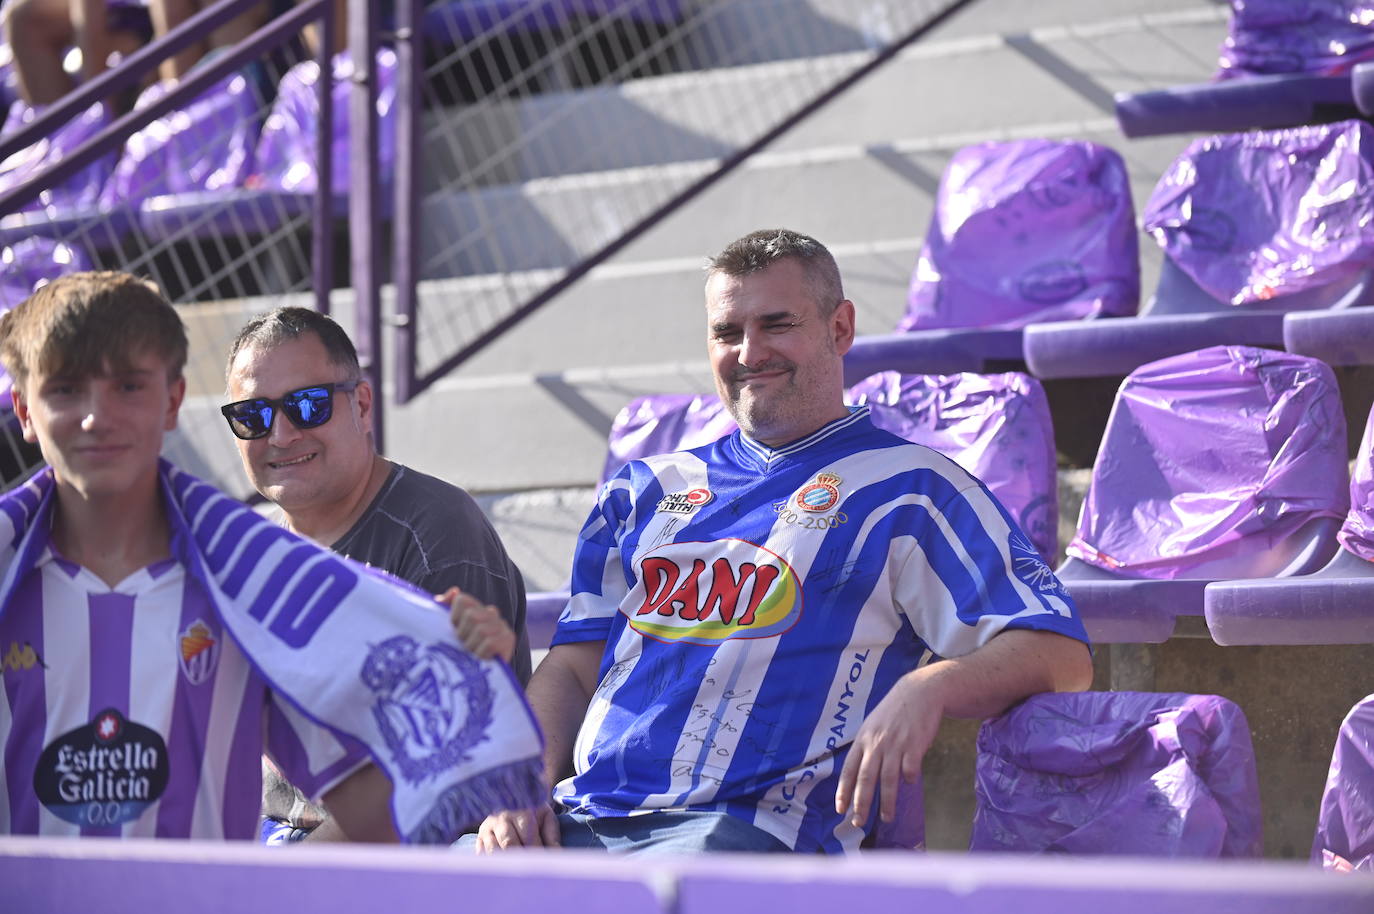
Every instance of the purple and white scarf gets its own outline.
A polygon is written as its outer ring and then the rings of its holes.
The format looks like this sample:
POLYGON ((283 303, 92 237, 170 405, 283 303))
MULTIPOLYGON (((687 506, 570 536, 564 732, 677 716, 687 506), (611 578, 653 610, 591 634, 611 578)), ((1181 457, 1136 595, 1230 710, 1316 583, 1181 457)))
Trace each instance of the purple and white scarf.
MULTIPOLYGON (((548 798, 542 775, 542 736, 515 677, 501 662, 477 660, 457 643, 446 613, 426 594, 302 539, 164 460, 160 466, 161 485, 171 527, 173 551, 205 590, 228 631, 257 671, 310 719, 332 731, 361 742, 393 784, 392 813, 399 837, 409 843, 447 843, 494 811, 532 807, 548 798)), ((45 469, 0 498, 0 615, 49 540, 45 524, 34 524, 55 492, 52 470, 45 469)))

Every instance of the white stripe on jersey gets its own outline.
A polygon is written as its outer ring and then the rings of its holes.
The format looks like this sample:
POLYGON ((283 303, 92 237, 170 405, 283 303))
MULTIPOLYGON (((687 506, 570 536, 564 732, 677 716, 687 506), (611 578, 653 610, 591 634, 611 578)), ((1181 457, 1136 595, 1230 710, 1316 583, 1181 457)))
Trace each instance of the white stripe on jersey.
MULTIPOLYGON (((121 582, 120 591, 133 594, 135 599, 129 663, 131 671, 177 670, 177 640, 184 576, 179 568, 171 568, 155 581, 143 570, 136 574, 142 577, 121 582)), ((168 740, 171 736, 173 709, 177 678, 163 675, 140 675, 132 673, 129 677, 129 710, 137 722, 151 728, 168 740)), ((157 821, 163 803, 160 797, 141 816, 123 826, 122 837, 155 837, 157 821)))
MULTIPOLYGON (((260 691, 248 688, 254 681, 249 664, 237 645, 226 631, 221 630, 221 649, 211 702, 200 775, 201 784, 226 785, 233 751, 239 741, 253 739, 263 731, 239 733, 238 725, 246 701, 262 700, 260 691)), ((222 786, 219 790, 197 790, 190 829, 192 837, 222 837, 225 831, 224 812, 224 790, 222 786)), ((265 746, 265 735, 261 741, 265 746)))
MULTIPOLYGON (((44 678, 46 711, 42 746, 46 747, 65 732, 90 721, 90 646, 91 637, 88 604, 84 590, 75 582, 64 582, 67 573, 50 561, 40 565, 33 573, 41 574, 44 658, 48 674, 44 678)), ((38 833, 42 835, 79 837, 81 829, 79 825, 65 821, 40 804, 38 833)))

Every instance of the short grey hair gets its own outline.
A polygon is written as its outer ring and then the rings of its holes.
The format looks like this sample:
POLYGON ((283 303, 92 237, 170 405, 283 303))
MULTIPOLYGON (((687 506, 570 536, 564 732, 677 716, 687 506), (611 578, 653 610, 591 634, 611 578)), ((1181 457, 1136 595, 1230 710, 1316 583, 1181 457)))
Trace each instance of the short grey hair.
POLYGON ((231 346, 226 367, 226 375, 231 372, 237 355, 244 349, 257 347, 268 348, 299 338, 312 332, 323 344, 331 363, 344 370, 347 381, 358 380, 362 375, 356 349, 344 330, 331 317, 309 309, 292 306, 283 306, 253 318, 241 330, 231 346))
POLYGON ((782 260, 790 258, 797 260, 803 268, 813 297, 824 316, 830 315, 844 298, 839 270, 833 257, 826 247, 814 238, 788 229, 766 229, 753 232, 732 242, 708 262, 708 277, 717 274, 739 277, 759 272, 782 260))

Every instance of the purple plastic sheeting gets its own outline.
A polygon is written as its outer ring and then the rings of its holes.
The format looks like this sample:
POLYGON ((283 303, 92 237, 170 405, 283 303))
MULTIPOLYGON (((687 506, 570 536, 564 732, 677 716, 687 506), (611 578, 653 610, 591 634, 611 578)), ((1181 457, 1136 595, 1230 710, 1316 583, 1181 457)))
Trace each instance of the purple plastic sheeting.
MULTIPOLYGON (((293 66, 280 82, 276 101, 264 125, 257 149, 256 172, 246 183, 253 188, 313 195, 317 187, 316 161, 318 109, 315 86, 320 74, 316 61, 308 60, 293 66)), ((349 96, 352 86, 353 66, 348 51, 343 51, 333 59, 331 170, 333 195, 347 195, 349 186, 349 96)), ((392 49, 378 49, 376 58, 379 172, 385 182, 389 182, 394 171, 396 130, 396 55, 392 49)))
POLYGON ((1344 548, 1367 561, 1374 562, 1374 410, 1370 412, 1352 473, 1350 489, 1350 508, 1338 537, 1344 548))
POLYGON ((1374 694, 1356 703, 1342 723, 1339 730, 1319 811, 1319 817, 1312 850, 1312 860, 1327 870, 1374 872, 1374 694))
POLYGON ((451 38, 471 40, 494 33, 549 30, 565 26, 578 17, 616 16, 631 21, 668 25, 682 20, 682 0, 518 0, 462 0, 433 4, 426 12, 427 34, 452 32, 451 38))
POLYGON ((897 330, 923 330, 957 327, 1023 327, 1028 323, 1136 313, 1140 292, 1138 243, 1128 177, 1122 158, 1111 149, 1089 142, 1062 142, 1036 139, 1007 142, 988 142, 966 147, 955 153, 942 178, 926 240, 911 279, 907 310, 897 330))
POLYGON ((1235 704, 1220 696, 1158 693, 1093 692, 1036 695, 980 727, 975 777, 976 806, 969 850, 991 850, 1191 857, 1256 857, 1262 851, 1262 822, 1254 753, 1245 716, 1235 704))
MULTIPOLYGON (((0 193, 10 190, 37 176, 43 170, 87 142, 108 124, 109 119, 104 105, 98 102, 53 133, 0 163, 0 193)), ((24 210, 68 210, 94 207, 114 164, 114 157, 113 153, 97 160, 61 184, 43 192, 24 210)), ((11 107, 0 136, 7 134, 34 120, 42 111, 17 100, 11 107)))
POLYGON ((928 446, 948 457, 980 479, 999 500, 1047 561, 1056 557, 1058 517, 1056 455, 1050 411, 1040 382, 1022 373, 993 374, 910 375, 882 371, 850 387, 849 402, 869 405, 874 424, 906 439, 928 446))
POLYGON ((1108 420, 1075 537, 1067 554, 1097 567, 1129 576, 1158 579, 1208 577, 1200 570, 1208 563, 1272 548, 1313 519, 1344 516, 1348 508, 1345 421, 1332 369, 1315 359, 1261 348, 1214 347, 1153 362, 1136 370, 1122 384, 1108 420))
POLYGON ((1374 3, 1363 0, 1231 0, 1232 11, 1228 36, 1222 44, 1217 80, 1272 74, 1344 74, 1359 61, 1374 58, 1374 3))
MULTIPOLYGON (((233 73, 185 107, 164 116, 130 136, 114 172, 101 195, 102 206, 134 205, 153 196, 203 191, 220 192, 240 186, 251 169, 253 149, 257 141, 257 105, 251 85, 242 73, 233 73)), ((144 108, 165 96, 172 86, 159 82, 142 92, 135 107, 144 108)))
POLYGON ((616 415, 609 437, 609 451, 600 482, 604 483, 629 461, 659 454, 694 448, 714 441, 735 431, 738 427, 716 395, 660 394, 640 397, 633 400, 616 415))
MULTIPOLYGON (((1195 140, 1162 177, 1145 209, 1142 222, 1173 262, 1215 299, 1237 305, 1261 303, 1280 296, 1354 280, 1374 262, 1374 128, 1360 120, 1274 131, 1221 135, 1195 140)), ((1316 299, 1306 307, 1325 307, 1316 299)))

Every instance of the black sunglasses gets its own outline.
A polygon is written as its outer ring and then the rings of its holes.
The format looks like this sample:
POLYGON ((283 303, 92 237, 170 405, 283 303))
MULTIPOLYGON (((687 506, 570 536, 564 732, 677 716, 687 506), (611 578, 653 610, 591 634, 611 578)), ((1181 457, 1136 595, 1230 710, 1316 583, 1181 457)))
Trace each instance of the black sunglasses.
POLYGON ((354 391, 360 381, 321 384, 290 391, 279 399, 256 398, 239 401, 222 406, 221 411, 234 435, 243 440, 251 440, 261 438, 269 434, 278 408, 299 429, 319 428, 332 418, 333 393, 354 391))

